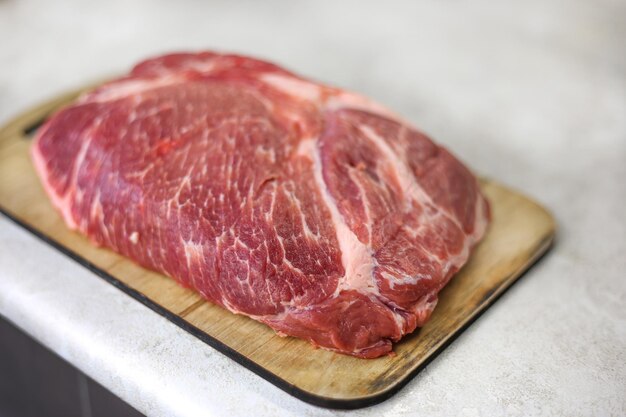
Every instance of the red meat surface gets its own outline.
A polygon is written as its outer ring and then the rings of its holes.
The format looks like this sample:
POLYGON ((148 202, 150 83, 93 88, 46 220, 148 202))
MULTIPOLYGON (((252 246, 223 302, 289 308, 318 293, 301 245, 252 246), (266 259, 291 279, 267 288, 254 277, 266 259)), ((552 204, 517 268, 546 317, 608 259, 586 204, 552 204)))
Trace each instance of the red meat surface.
POLYGON ((127 76, 101 86, 53 115, 38 133, 32 148, 34 164, 49 196, 69 227, 89 237, 94 243, 123 254, 147 268, 164 273, 234 313, 243 314, 273 327, 279 334, 300 337, 321 347, 369 359, 391 352, 393 343, 427 321, 437 302, 437 294, 464 263, 489 224, 489 207, 473 174, 451 154, 384 107, 357 94, 311 82, 270 63, 246 57, 205 52, 167 55, 142 62, 127 76))

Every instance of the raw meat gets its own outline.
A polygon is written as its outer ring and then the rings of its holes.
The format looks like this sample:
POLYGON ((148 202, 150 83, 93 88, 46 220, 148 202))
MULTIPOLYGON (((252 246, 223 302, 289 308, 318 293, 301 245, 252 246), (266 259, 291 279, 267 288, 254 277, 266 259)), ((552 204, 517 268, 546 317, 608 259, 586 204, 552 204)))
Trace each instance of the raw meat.
POLYGON ((234 313, 247 315, 272 327, 278 334, 305 338, 317 346, 368 359, 391 352, 393 343, 427 321, 437 302, 437 294, 466 260, 488 225, 489 209, 475 178, 455 157, 385 108, 357 94, 305 80, 273 64, 246 57, 203 52, 166 55, 142 62, 127 76, 108 83, 82 96, 76 103, 57 112, 39 131, 31 153, 46 191, 69 227, 89 237, 93 242, 119 252, 146 267, 166 274, 234 313))

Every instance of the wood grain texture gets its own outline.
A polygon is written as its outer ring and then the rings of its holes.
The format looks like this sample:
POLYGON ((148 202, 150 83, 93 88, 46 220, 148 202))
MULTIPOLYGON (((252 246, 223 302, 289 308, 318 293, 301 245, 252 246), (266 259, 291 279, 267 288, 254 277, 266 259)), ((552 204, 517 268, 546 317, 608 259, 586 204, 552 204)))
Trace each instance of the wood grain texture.
POLYGON ((440 294, 440 299, 431 319, 425 326, 395 345, 395 355, 374 359, 359 359, 314 348, 307 342, 298 339, 278 337, 269 327, 240 315, 236 315, 205 301, 193 291, 182 287, 163 275, 146 270, 129 260, 106 249, 94 247, 87 239, 67 228, 46 197, 29 158, 28 150, 30 142, 27 132, 34 130, 41 121, 56 109, 74 99, 78 92, 65 95, 35 108, 17 117, 0 130, 0 208, 5 214, 65 252, 112 283, 198 337, 288 392, 304 400, 318 405, 342 408, 356 408, 384 400, 399 389, 486 308, 549 248, 555 231, 555 222, 546 210, 526 197, 492 181, 483 181, 482 187, 492 206, 493 221, 485 238, 477 248, 466 265, 440 294))

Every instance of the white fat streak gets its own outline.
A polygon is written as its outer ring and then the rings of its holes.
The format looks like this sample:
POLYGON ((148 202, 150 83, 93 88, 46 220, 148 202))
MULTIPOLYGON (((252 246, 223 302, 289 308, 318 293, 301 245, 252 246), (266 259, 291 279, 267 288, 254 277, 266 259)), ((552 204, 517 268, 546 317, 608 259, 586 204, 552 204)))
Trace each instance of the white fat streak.
POLYGON ((304 210, 300 201, 292 192, 288 192, 288 195, 293 203, 297 206, 297 211, 299 215, 300 219, 301 225, 306 236, 311 239, 318 239, 319 237, 318 233, 313 233, 310 229, 307 222, 304 214, 304 210))
MULTIPOLYGON (((133 96, 149 90, 183 82, 187 79, 180 73, 180 69, 173 73, 171 69, 162 68, 159 72, 158 78, 144 79, 133 79, 117 82, 107 86, 99 91, 89 93, 83 97, 83 101, 92 102, 99 102, 97 103, 112 101, 127 97, 133 96)), ((216 62, 212 59, 208 61, 193 61, 187 64, 183 70, 193 70, 204 73, 211 73, 216 67, 216 62)))
POLYGON ((306 138, 301 140, 295 152, 296 155, 301 156, 307 157, 311 159, 315 162, 315 160, 312 155, 312 152, 317 152, 315 151, 316 143, 316 139, 312 138, 306 138))
POLYGON ((190 267, 192 262, 202 261, 203 257, 203 245, 199 244, 192 241, 187 241, 183 240, 183 247, 188 266, 190 267))
POLYGON ((242 311, 229 302, 227 298, 223 295, 222 294, 221 302, 223 306, 231 312, 235 314, 239 314, 251 317, 252 318, 258 320, 259 320, 264 316, 259 316, 251 315, 243 311, 242 311))
POLYGON ((482 238, 486 231, 488 224, 488 218, 484 214, 486 207, 486 202, 483 196, 479 195, 476 203, 475 214, 475 225, 473 234, 473 238, 474 242, 478 241, 482 238))
POLYGON ((358 94, 330 87, 325 87, 315 83, 284 74, 267 73, 260 76, 260 78, 269 85, 287 94, 300 99, 314 102, 330 111, 346 108, 366 111, 382 115, 398 122, 408 125, 408 122, 387 108, 372 100, 358 94), (327 92, 327 95, 322 94, 323 90, 327 92))
POLYGON ((355 290, 364 293, 378 292, 373 276, 374 260, 370 248, 361 242, 348 226, 340 213, 334 200, 330 194, 323 178, 321 161, 316 139, 307 139, 300 143, 298 153, 308 155, 314 162, 314 178, 323 199, 331 215, 331 219, 335 228, 337 240, 341 251, 342 263, 345 272, 339 283, 335 292, 337 296, 342 290, 355 290))
POLYGON ((211 58, 210 60, 206 61, 192 61, 186 64, 186 69, 191 69, 199 72, 208 73, 212 72, 216 68, 216 64, 215 59, 211 58))
POLYGON ((423 323, 430 315, 436 306, 438 302, 438 298, 436 296, 431 298, 431 294, 426 294, 420 298, 416 304, 411 307, 411 309, 416 316, 417 320, 419 326, 423 325, 423 323))
POLYGON ((137 79, 122 81, 109 85, 98 91, 90 93, 83 97, 82 102, 95 102, 100 103, 118 100, 127 97, 134 96, 153 89, 176 84, 186 80, 181 75, 165 75, 158 78, 150 79, 137 79))
POLYGON ((319 102, 322 96, 321 92, 322 90, 319 85, 296 78, 296 77, 270 73, 260 75, 261 80, 279 90, 292 96, 311 101, 319 102))
POLYGON ((426 279, 430 279, 430 276, 418 274, 414 275, 415 276, 403 275, 401 276, 393 275, 387 272, 383 272, 381 275, 388 280, 390 288, 394 289, 396 285, 415 285, 419 282, 426 279))
POLYGON ((191 280, 194 287, 197 287, 196 277, 192 272, 192 265, 199 263, 203 260, 203 245, 190 241, 183 240, 182 242, 188 271, 190 275, 191 280))
POLYGON ((101 217, 103 216, 103 210, 101 202, 101 193, 99 188, 98 188, 93 198, 92 203, 90 209, 90 216, 93 222, 97 220, 101 217))
POLYGON ((255 149, 255 154, 260 157, 265 158, 267 158, 271 163, 275 163, 276 161, 276 157, 275 152, 273 148, 268 148, 264 146, 260 146, 255 149))
POLYGON ((384 106, 370 99, 355 93, 341 90, 336 90, 336 93, 329 96, 325 104, 327 110, 331 111, 344 108, 360 110, 378 114, 406 125, 410 125, 407 121, 403 120, 400 116, 384 106))

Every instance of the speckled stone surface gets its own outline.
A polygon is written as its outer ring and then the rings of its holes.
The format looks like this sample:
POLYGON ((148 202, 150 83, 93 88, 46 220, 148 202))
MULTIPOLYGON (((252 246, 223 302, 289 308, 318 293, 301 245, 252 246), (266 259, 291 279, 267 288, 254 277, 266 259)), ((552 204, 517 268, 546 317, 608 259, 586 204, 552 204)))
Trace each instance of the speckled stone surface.
POLYGON ((492 177, 521 190, 544 203, 558 218, 559 232, 555 249, 395 397, 377 406, 350 412, 329 411, 302 403, 218 353, 6 220, 0 217, 0 313, 143 412, 155 416, 325 416, 343 414, 358 416, 626 415, 626 51, 626 3, 622 1, 534 0, 523 2, 454 1, 392 2, 188 2, 154 1, 59 2, 0 0, 0 122, 54 94, 125 70, 136 61, 151 54, 180 49, 216 48, 257 55, 277 62, 303 74, 372 96, 405 116, 455 152, 481 175, 492 177))

